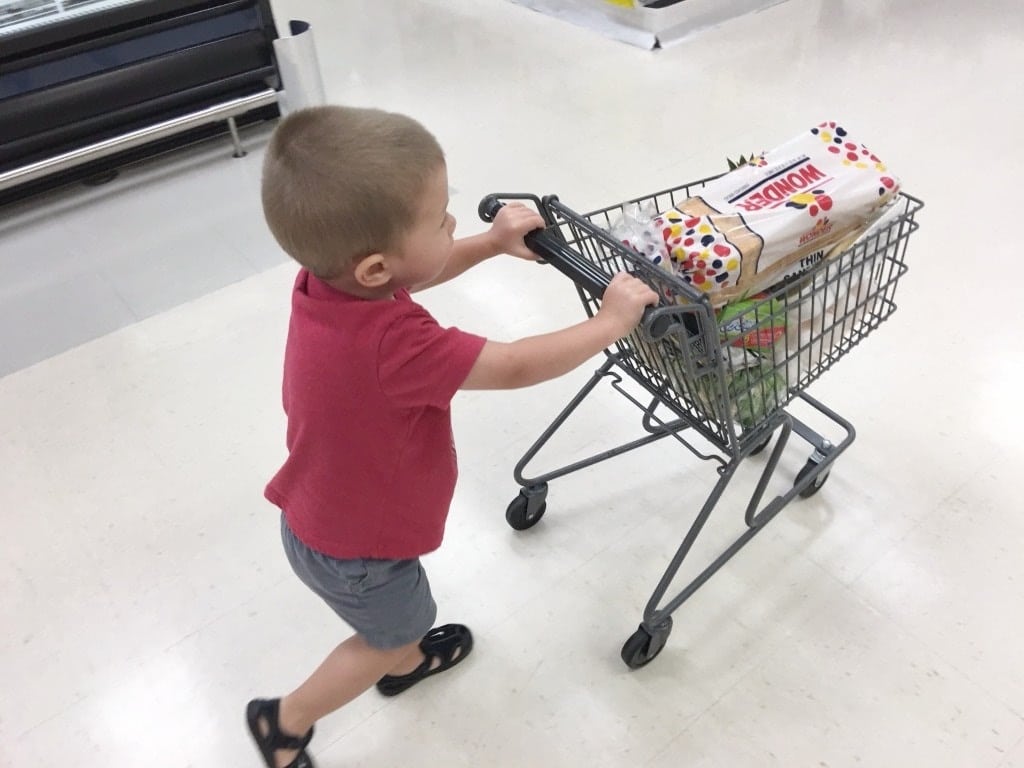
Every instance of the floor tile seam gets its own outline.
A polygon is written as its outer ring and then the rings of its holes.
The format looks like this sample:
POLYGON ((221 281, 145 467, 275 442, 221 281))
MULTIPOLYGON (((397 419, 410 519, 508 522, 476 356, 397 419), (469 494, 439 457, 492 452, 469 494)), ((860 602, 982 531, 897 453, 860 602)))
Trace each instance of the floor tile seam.
POLYGON ((188 297, 173 305, 151 314, 140 315, 128 301, 111 279, 105 268, 88 273, 100 278, 116 297, 120 304, 133 319, 101 334, 87 339, 19 368, 0 373, 0 380, 8 376, 14 375, 38 365, 44 364, 61 356, 75 351, 85 346, 102 340, 151 320, 160 318, 169 313, 182 310, 186 306, 205 299, 223 290, 232 288, 248 280, 280 267, 280 264, 262 267, 249 260, 244 253, 237 249, 233 248, 235 255, 242 259, 251 271, 246 274, 236 276, 227 283, 188 297))
MULTIPOLYGON (((142 668, 191 639, 210 627, 220 622, 230 615, 240 610, 245 609, 260 598, 260 594, 256 594, 231 608, 210 618, 197 627, 165 646, 146 654, 128 657, 127 662, 137 669, 142 668)), ((95 695, 95 691, 90 690, 56 712, 46 717, 19 734, 18 738, 22 738, 51 721, 90 699, 95 695)), ((283 576, 268 588, 272 589, 289 580, 288 576, 283 576)))
MULTIPOLYGON (((249 277, 257 275, 281 265, 290 259, 278 245, 271 232, 271 237, 280 258, 280 262, 271 266, 267 266, 260 263, 252 257, 251 249, 244 246, 234 234, 234 230, 223 222, 217 222, 210 227, 211 231, 217 235, 220 244, 227 247, 230 251, 240 258, 248 265, 252 272, 239 278, 234 282, 239 282, 249 277)), ((258 228, 265 229, 269 234, 269 229, 262 223, 252 225, 254 229, 258 228)), ((262 211, 258 211, 259 215, 262 215, 262 211)))
MULTIPOLYGON (((726 688, 705 707, 697 713, 676 733, 667 739, 664 748, 657 752, 645 765, 649 766, 653 764, 671 748, 673 744, 695 728, 710 715, 715 708, 752 674, 759 665, 754 663, 747 671, 738 676, 736 680, 726 688)), ((773 648, 768 655, 774 652, 773 648)))
POLYGON ((102 277, 109 285, 117 297, 135 319, 133 323, 127 323, 112 330, 97 339, 116 333, 124 329, 148 320, 158 318, 201 300, 222 290, 230 288, 265 271, 260 269, 239 249, 229 242, 226 247, 247 267, 245 274, 234 274, 224 283, 219 283, 209 288, 204 288, 197 291, 188 291, 186 296, 175 303, 152 312, 147 313, 138 311, 118 288, 109 271, 109 265, 105 265, 93 273, 102 277))
POLYGON ((1004 768, 1009 765, 1007 755, 1024 748, 1024 734, 1022 734, 1020 738, 1002 755, 998 759, 999 762, 993 764, 992 768, 1004 768))
MULTIPOLYGON (((1024 744, 1024 714, 1013 705, 991 691, 985 686, 979 683, 935 648, 924 642, 912 631, 887 612, 880 609, 817 563, 814 563, 844 591, 850 593, 850 597, 864 607, 877 613, 895 624, 911 639, 919 643, 960 677, 962 681, 976 689, 992 703, 1001 707, 1020 722, 1020 735, 1009 752, 1024 744)), ((737 677, 736 681, 720 694, 677 734, 669 740, 668 744, 647 765, 653 764, 658 757, 668 751, 672 744, 704 720, 719 703, 728 696, 742 683, 768 662, 784 645, 790 637, 786 636, 776 641, 759 662, 750 666, 747 670, 737 677)), ((814 617, 809 615, 806 619, 795 626, 795 630, 808 624, 814 617)), ((1004 763, 996 763, 992 768, 998 768, 1004 763)), ((1005 762, 1005 758, 999 758, 1005 762)))
POLYGON ((279 254, 281 258, 277 264, 268 265, 258 262, 252 255, 249 249, 245 248, 238 244, 223 229, 217 229, 218 233, 228 241, 228 246, 235 255, 242 259, 251 270, 249 274, 241 276, 233 282, 220 287, 227 287, 243 280, 256 276, 285 264, 291 258, 282 252, 279 254))
MULTIPOLYGON (((640 520, 623 532, 615 539, 601 546, 574 566, 559 575, 560 580, 566 580, 577 574, 599 559, 603 555, 610 551, 614 545, 620 542, 640 528, 644 526, 644 521, 640 520)), ((536 600, 538 595, 546 594, 551 591, 541 584, 530 596, 524 598, 510 610, 505 612, 505 616, 493 625, 493 629, 498 629, 519 615, 526 605, 536 600)))
POLYGON ((132 319, 109 330, 76 343, 30 363, 14 369, 0 373, 0 379, 10 376, 48 362, 56 358, 134 326, 148 318, 139 315, 116 286, 104 268, 85 273, 100 279, 115 297, 123 309, 132 319))
POLYGON ((27 737, 40 728, 61 717, 90 699, 92 695, 91 693, 80 696, 59 710, 45 717, 35 724, 26 729, 15 737, 19 741, 27 737))
MULTIPOLYGON (((850 593, 851 599, 895 625, 903 633, 948 667, 967 683, 975 688, 991 701, 1005 708, 1008 712, 1021 721, 1022 731, 1022 740, 1024 740, 1024 708, 1013 704, 994 693, 959 666, 955 660, 949 657, 938 647, 929 642, 928 638, 921 636, 901 620, 898 613, 889 611, 873 602, 870 598, 856 590, 856 584, 842 585, 845 591, 850 593)), ((813 617, 808 617, 808 622, 813 617)))
MULTIPOLYGON (((329 739, 326 743, 318 744, 314 754, 318 756, 322 755, 351 736, 356 731, 360 729, 395 704, 394 700, 390 701, 382 701, 377 707, 367 714, 345 728, 333 738, 329 739)), ((372 694, 374 689, 371 687, 358 696, 362 697, 368 693, 372 694)), ((325 717, 328 717, 336 714, 341 710, 336 710, 325 717)))
POLYGON ((898 618, 869 603, 869 607, 883 615, 909 637, 933 654, 940 661, 945 664, 966 682, 975 688, 988 699, 1002 707, 1009 713, 1020 721, 1022 739, 1024 739, 1024 708, 1019 704, 1015 704, 994 692, 962 668, 954 657, 947 656, 941 649, 928 643, 927 639, 920 636, 910 628, 900 622, 898 618))
MULTIPOLYGON (((645 765, 652 765, 666 752, 670 749, 671 745, 700 724, 716 707, 778 652, 781 647, 786 644, 792 633, 780 637, 765 648, 764 654, 760 659, 753 663, 707 705, 692 718, 674 735, 668 739, 664 748, 648 761, 645 765)), ((841 589, 847 589, 845 585, 833 574, 820 564, 801 553, 814 567, 821 571, 841 589)), ((798 629, 814 617, 809 615, 805 620, 796 625, 793 630, 798 629)))
MULTIPOLYGON (((976 470, 972 470, 948 493, 937 501, 933 510, 926 513, 912 523, 903 534, 889 542, 889 546, 880 551, 870 562, 865 564, 848 582, 847 586, 854 587, 861 582, 869 570, 875 567, 882 559, 890 554, 905 541, 931 521, 933 516, 937 514, 954 498, 973 481, 977 473, 976 470)), ((988 465, 987 461, 982 466, 988 465)))
MULTIPOLYGON (((871 569, 913 535, 922 529, 926 524, 931 522, 934 516, 941 512, 943 508, 965 488, 971 484, 976 476, 976 472, 971 472, 948 493, 937 502, 933 511, 924 515, 913 523, 907 530, 867 564, 852 578, 845 584, 851 589, 857 589, 871 569)), ((867 603, 880 612, 886 613, 871 602, 867 603)), ((866 596, 861 598, 867 601, 866 596)))
MULTIPOLYGON (((0 293, 0 303, 14 300, 37 291, 43 288, 48 288, 52 283, 53 272, 48 271, 33 274, 37 279, 44 276, 49 279, 43 282, 29 285, 29 291, 24 290, 23 284, 17 291, 5 296, 0 293)), ((66 252, 74 257, 73 262, 78 265, 84 262, 90 257, 89 251, 80 247, 73 240, 66 248, 66 252)), ((71 269, 66 273, 60 272, 60 276, 72 281, 79 279, 84 275, 97 274, 98 270, 94 268, 84 269, 71 269)), ((12 284, 5 284, 4 290, 11 290, 12 284)), ((0 229, 0 242, 5 234, 0 229)), ((92 267, 97 266, 93 263, 92 267)))

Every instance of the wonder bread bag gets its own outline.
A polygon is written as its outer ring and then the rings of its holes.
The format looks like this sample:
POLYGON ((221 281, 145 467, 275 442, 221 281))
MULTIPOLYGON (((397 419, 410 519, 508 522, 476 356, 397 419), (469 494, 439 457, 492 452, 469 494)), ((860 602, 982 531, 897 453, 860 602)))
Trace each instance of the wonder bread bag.
POLYGON ((708 294, 715 306, 759 292, 790 276, 809 269, 839 243, 850 243, 881 211, 899 191, 899 182, 878 157, 836 122, 824 122, 773 150, 754 156, 749 162, 706 184, 696 195, 657 215, 640 216, 612 231, 624 242, 690 284, 708 294))

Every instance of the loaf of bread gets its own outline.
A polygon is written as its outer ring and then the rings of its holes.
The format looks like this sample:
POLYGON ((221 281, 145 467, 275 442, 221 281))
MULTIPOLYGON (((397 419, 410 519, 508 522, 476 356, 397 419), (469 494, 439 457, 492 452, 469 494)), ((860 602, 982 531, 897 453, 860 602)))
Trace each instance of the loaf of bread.
POLYGON ((899 182, 878 157, 834 121, 818 125, 777 148, 753 157, 750 162, 708 183, 695 195, 653 218, 643 242, 627 235, 626 242, 694 287, 708 294, 715 306, 753 294, 814 266, 839 243, 854 241, 899 191, 899 182))

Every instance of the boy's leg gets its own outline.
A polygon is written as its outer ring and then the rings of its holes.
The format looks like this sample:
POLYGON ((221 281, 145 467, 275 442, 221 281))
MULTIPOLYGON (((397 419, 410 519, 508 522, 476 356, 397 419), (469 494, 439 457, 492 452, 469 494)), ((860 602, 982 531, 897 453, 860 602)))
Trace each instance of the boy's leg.
POLYGON ((358 634, 342 642, 296 690, 281 699, 281 725, 291 733, 304 734, 316 721, 338 709, 368 689, 385 674, 394 669, 406 668, 407 673, 421 664, 424 657, 416 642, 395 649, 383 650, 372 647, 358 634))
MULTIPOLYGON (((373 648, 358 633, 340 644, 296 690, 281 699, 280 710, 280 725, 287 733, 304 734, 322 717, 339 709, 366 690, 385 675, 402 676, 413 672, 421 666, 425 658, 418 641, 396 649, 384 650, 373 648)), ((432 667, 438 666, 440 662, 435 658, 432 667)))
MULTIPOLYGON (((426 575, 418 560, 404 561, 338 560, 314 551, 297 539, 281 515, 282 540, 291 565, 300 579, 357 630, 357 634, 340 644, 294 692, 273 703, 276 710, 276 725, 284 736, 303 738, 318 719, 340 708, 383 678, 390 676, 405 677, 420 670, 413 680, 403 680, 402 690, 432 672, 447 667, 470 650, 472 641, 465 627, 460 627, 455 640, 449 639, 449 632, 441 629, 442 641, 422 646, 438 629, 430 629, 436 610, 426 575), (428 655, 432 658, 429 665, 424 663, 428 655)), ((294 741, 288 749, 277 749, 272 760, 279 768, 288 765, 296 757, 296 745, 294 741)), ((265 737, 270 731, 270 708, 261 720, 250 721, 252 727, 265 737)))
POLYGON ((403 675, 411 673, 420 667, 426 657, 417 642, 405 647, 411 649, 402 660, 392 668, 386 671, 386 675, 403 675))
MULTIPOLYGON (((306 733, 319 719, 343 706, 369 688, 384 675, 393 670, 413 671, 422 661, 424 657, 416 642, 395 649, 383 650, 371 647, 360 635, 354 635, 337 646, 311 675, 294 691, 280 700, 278 727, 287 734, 299 736, 306 733)), ((281 749, 274 755, 279 768, 286 766, 295 758, 297 751, 281 749)))

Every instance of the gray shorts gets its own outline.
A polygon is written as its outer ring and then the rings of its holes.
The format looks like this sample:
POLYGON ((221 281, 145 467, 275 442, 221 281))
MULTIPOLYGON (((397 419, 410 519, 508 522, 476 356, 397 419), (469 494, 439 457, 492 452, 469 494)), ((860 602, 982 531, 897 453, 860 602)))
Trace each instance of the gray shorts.
POLYGON ((419 560, 335 559, 309 548, 294 535, 281 514, 281 533, 285 551, 295 574, 315 593, 319 596, 371 646, 384 650, 397 648, 420 640, 433 626, 437 611, 426 574, 419 560))

